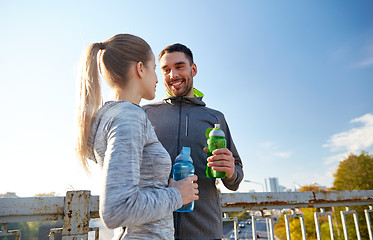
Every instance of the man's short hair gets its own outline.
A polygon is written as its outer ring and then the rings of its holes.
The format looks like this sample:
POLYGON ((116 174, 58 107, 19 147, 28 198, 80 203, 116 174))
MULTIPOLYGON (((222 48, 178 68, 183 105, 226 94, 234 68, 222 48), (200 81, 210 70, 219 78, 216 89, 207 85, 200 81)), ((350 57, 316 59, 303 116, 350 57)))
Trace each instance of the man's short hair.
POLYGON ((194 63, 193 59, 193 55, 191 50, 189 48, 182 44, 178 43, 174 44, 173 44, 166 47, 161 51, 158 57, 158 60, 160 60, 163 55, 167 53, 178 52, 183 52, 187 58, 190 62, 190 66, 191 65, 194 63))

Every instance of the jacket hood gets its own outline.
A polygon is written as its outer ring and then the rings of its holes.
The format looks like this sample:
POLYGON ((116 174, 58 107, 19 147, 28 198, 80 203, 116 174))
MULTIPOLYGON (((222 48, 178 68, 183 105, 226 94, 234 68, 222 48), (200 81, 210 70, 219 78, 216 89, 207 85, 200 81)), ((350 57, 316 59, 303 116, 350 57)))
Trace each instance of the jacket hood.
POLYGON ((206 106, 206 105, 202 100, 204 94, 198 90, 194 88, 193 87, 193 91, 194 97, 193 98, 185 97, 186 96, 177 97, 173 96, 167 92, 166 91, 167 96, 162 100, 170 104, 173 104, 177 102, 187 102, 193 104, 202 106, 206 106))
POLYGON ((87 146, 88 144, 88 159, 92 160, 97 163, 98 162, 95 156, 94 147, 93 149, 95 139, 97 134, 98 129, 102 119, 107 110, 109 109, 118 103, 117 101, 111 101, 107 102, 99 109, 94 118, 94 120, 92 123, 89 136, 87 146))

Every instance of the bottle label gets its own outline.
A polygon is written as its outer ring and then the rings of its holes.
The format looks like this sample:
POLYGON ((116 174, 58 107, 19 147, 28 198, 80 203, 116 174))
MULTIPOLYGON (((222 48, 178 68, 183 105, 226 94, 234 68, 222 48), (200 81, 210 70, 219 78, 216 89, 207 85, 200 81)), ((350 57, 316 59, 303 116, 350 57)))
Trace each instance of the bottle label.
MULTIPOLYGON (((205 133, 206 134, 207 142, 207 151, 208 157, 212 156, 213 155, 212 152, 217 149, 226 148, 226 141, 224 137, 220 136, 209 136, 210 132, 215 129, 219 129, 220 131, 220 128, 208 128, 205 133)), ((226 174, 226 172, 223 172, 214 170, 210 167, 206 166, 206 176, 209 178, 225 178, 226 174)))
POLYGON ((212 156, 212 153, 215 149, 226 148, 226 140, 223 138, 211 138, 207 140, 208 148, 208 156, 212 156))

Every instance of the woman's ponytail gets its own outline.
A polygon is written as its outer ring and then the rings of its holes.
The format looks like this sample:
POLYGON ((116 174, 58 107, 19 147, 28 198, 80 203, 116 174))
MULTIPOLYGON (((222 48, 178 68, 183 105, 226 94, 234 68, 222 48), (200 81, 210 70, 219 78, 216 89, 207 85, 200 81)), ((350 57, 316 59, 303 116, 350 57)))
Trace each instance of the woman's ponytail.
POLYGON ((87 172, 88 170, 87 164, 88 148, 88 140, 92 122, 98 110, 102 104, 101 89, 99 79, 99 70, 97 57, 100 50, 103 49, 103 43, 92 43, 87 49, 82 59, 82 63, 80 77, 80 89, 79 98, 78 115, 77 136, 76 153, 79 161, 82 165, 87 172))
POLYGON ((109 86, 113 88, 122 88, 128 83, 128 77, 131 65, 140 61, 146 64, 151 58, 152 54, 151 49, 147 42, 136 36, 129 34, 118 34, 102 43, 95 43, 90 45, 83 56, 81 63, 82 64, 80 76, 80 94, 79 99, 76 152, 79 161, 88 172, 87 159, 89 157, 88 142, 92 123, 98 110, 102 105, 101 89, 99 79, 99 71, 102 77, 109 86))

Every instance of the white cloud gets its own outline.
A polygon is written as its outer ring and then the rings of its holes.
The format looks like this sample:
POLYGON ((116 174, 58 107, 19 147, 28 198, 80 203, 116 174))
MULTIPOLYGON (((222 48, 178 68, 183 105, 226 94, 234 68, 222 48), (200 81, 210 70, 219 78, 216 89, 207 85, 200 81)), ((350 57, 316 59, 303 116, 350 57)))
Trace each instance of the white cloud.
POLYGON ((348 153, 356 153, 361 150, 363 150, 373 145, 373 114, 368 113, 358 118, 351 120, 350 123, 358 123, 362 124, 362 126, 350 129, 350 130, 336 134, 330 137, 327 143, 322 146, 329 148, 333 152, 340 151, 345 152, 326 158, 324 162, 326 164, 330 164, 345 159, 348 155, 348 153))
POLYGON ((341 59, 345 57, 350 51, 350 48, 347 46, 343 46, 337 49, 333 52, 330 55, 331 58, 335 60, 341 59))
POLYGON ((270 141, 267 142, 265 142, 259 143, 259 145, 260 147, 266 150, 270 150, 277 149, 277 146, 275 145, 276 144, 270 141))
POLYGON ((353 68, 363 68, 373 66, 373 56, 368 58, 367 58, 363 60, 352 65, 353 68))
POLYGON ((278 151, 279 149, 278 145, 276 143, 269 141, 267 142, 263 142, 258 144, 261 151, 261 156, 267 156, 264 158, 274 160, 279 158, 286 159, 290 158, 293 154, 293 152, 289 151, 278 151))
POLYGON ((272 154, 276 157, 277 157, 285 159, 290 157, 292 156, 292 152, 277 152, 272 154))
POLYGON ((324 164, 328 165, 333 163, 337 163, 347 158, 349 154, 350 153, 346 152, 344 153, 335 155, 325 158, 324 159, 324 164))
POLYGON ((362 126, 358 128, 352 128, 351 130, 339 133, 334 135, 329 139, 327 144, 323 145, 325 147, 329 147, 333 151, 345 150, 348 151, 353 152, 373 145, 373 115, 369 113, 357 118, 350 121, 352 123, 362 123, 362 126))

